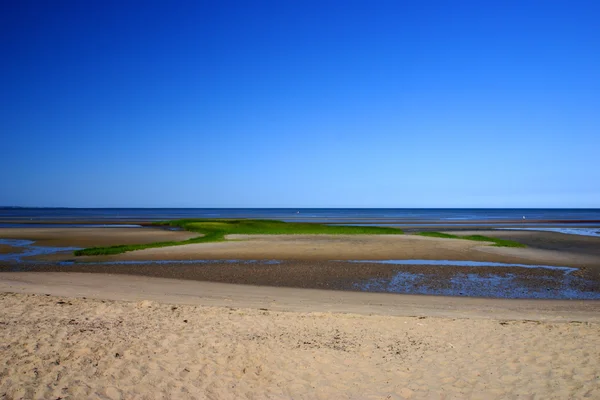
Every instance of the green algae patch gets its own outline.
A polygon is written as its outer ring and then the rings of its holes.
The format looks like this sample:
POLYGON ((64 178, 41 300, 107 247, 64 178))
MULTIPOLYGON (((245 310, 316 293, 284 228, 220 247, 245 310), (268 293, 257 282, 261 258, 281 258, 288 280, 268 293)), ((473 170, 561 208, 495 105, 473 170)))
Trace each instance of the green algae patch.
POLYGON ((417 234, 421 236, 440 238, 444 238, 459 239, 476 241, 487 242, 493 243, 493 246, 500 247, 506 247, 523 248, 528 247, 521 243, 515 241, 495 238, 481 235, 471 235, 463 236, 450 234, 439 232, 421 232, 417 234))
POLYGON ((180 228, 184 230, 200 234, 200 236, 183 241, 170 241, 145 244, 121 245, 88 248, 75 251, 75 256, 112 255, 119 254, 131 251, 153 248, 183 245, 188 244, 226 241, 225 236, 233 234, 250 235, 330 235, 403 234, 402 230, 388 227, 356 226, 333 226, 324 224, 288 222, 273 220, 243 219, 182 219, 180 220, 163 221, 152 224, 158 226, 167 226, 180 228))

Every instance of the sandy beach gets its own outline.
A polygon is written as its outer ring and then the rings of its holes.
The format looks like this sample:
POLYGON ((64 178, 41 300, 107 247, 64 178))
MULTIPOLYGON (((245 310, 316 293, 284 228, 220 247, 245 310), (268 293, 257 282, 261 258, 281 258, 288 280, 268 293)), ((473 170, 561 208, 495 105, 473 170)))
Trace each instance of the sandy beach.
POLYGON ((1 273, 0 278, 0 336, 4 366, 0 374, 0 392, 7 398, 101 398, 116 399, 135 398, 230 399, 239 398, 458 399, 543 398, 554 399, 599 398, 600 386, 600 302, 525 301, 407 296, 229 285, 139 277, 80 274, 24 273, 1 273))
MULTIPOLYGON (((0 392, 6 399, 131 399, 179 398, 184 399, 494 399, 517 398, 571 399, 600 398, 600 300, 522 300, 406 295, 356 292, 353 283, 372 278, 390 278, 399 270, 432 275, 442 282, 457 274, 477 273, 486 276, 490 269, 473 267, 395 266, 371 263, 355 264, 350 259, 440 259, 579 266, 578 275, 589 279, 595 291, 600 263, 599 238, 577 237, 549 232, 488 231, 484 234, 525 242, 529 248, 500 248, 466 240, 429 238, 409 234, 397 236, 364 235, 350 236, 232 236, 225 242, 150 249, 108 257, 77 257, 78 264, 58 265, 51 261, 74 259, 71 252, 33 257, 44 264, 31 265, 9 262, 0 264, 0 340, 1 346, 0 392), (199 259, 222 260, 206 264, 85 264, 91 261, 195 260, 199 259)), ((159 240, 184 240, 194 234, 149 228, 32 228, 28 229, 0 229, 0 237, 35 240, 38 246, 82 246, 149 242, 159 240)), ((563 271, 523 268, 505 268, 494 273, 516 276, 532 285, 547 285, 547 278, 562 275, 563 271)), ((3 245, 0 250, 5 254, 20 248, 3 245)))

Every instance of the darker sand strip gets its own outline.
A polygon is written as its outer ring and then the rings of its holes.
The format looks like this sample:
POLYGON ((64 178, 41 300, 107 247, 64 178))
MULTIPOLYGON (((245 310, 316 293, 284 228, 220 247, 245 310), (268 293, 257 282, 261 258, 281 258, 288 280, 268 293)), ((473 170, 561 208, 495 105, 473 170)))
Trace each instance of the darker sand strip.
POLYGON ((0 244, 0 254, 11 254, 20 253, 24 250, 22 248, 16 247, 11 246, 7 245, 0 244))
MULTIPOLYGON (((522 286, 534 290, 550 288, 559 289, 552 285, 562 285, 565 271, 536 268, 502 267, 439 266, 431 265, 395 265, 364 262, 329 261, 284 260, 274 263, 270 260, 256 260, 249 262, 244 261, 208 260, 208 262, 176 263, 94 264, 77 263, 70 265, 42 264, 33 265, 21 264, 0 265, 0 272, 27 272, 42 273, 51 272, 131 275, 161 278, 249 285, 333 290, 360 291, 356 285, 375 279, 391 280, 398 272, 422 275, 424 284, 431 289, 445 288, 453 277, 474 274, 484 277, 493 274, 499 276, 511 276, 520 280, 522 286)), ((581 290, 600 292, 600 281, 588 270, 584 269, 573 272, 575 276, 586 279, 584 287, 577 287, 581 290)))
POLYGON ((278 311, 324 312, 410 316, 418 315, 442 317, 555 321, 579 321, 600 322, 600 301, 564 301, 464 298, 327 291, 319 290, 252 286, 176 280, 172 279, 100 274, 63 273, 0 273, 0 292, 29 293, 130 301, 151 300, 159 302, 215 306, 261 308, 278 311))
POLYGON ((0 228, 0 238, 5 239, 22 239, 33 240, 37 246, 67 247, 87 247, 150 243, 164 241, 181 241, 199 236, 199 234, 185 231, 171 231, 161 228, 0 228))

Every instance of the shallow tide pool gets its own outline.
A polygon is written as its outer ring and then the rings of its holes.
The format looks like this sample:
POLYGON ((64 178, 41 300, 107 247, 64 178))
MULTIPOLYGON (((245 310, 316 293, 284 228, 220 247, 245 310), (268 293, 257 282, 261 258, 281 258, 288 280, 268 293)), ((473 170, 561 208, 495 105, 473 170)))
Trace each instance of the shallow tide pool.
POLYGON ((12 239, 0 239, 0 245, 5 245, 22 249, 22 251, 17 253, 10 253, 0 254, 0 262, 23 262, 25 257, 45 255, 53 254, 61 252, 72 251, 81 249, 77 247, 60 247, 38 246, 33 245, 35 242, 30 240, 12 239))
POLYGON ((445 260, 352 260, 356 263, 374 263, 398 265, 409 265, 471 267, 485 267, 490 268, 490 272, 486 274, 457 273, 441 282, 430 274, 415 273, 403 271, 399 271, 391 279, 375 278, 355 283, 354 287, 362 291, 409 294, 480 297, 491 297, 521 299, 564 299, 595 300, 600 299, 600 291, 592 289, 597 286, 590 280, 571 274, 579 268, 559 266, 516 264, 489 262, 445 260), (501 275, 493 272, 498 268, 545 269, 564 272, 558 276, 529 277, 510 273, 501 275))
POLYGON ((560 233, 574 235, 589 236, 600 237, 600 227, 591 227, 587 228, 579 227, 572 228, 554 227, 532 227, 528 228, 494 228, 500 230, 516 230, 539 231, 544 231, 560 233))

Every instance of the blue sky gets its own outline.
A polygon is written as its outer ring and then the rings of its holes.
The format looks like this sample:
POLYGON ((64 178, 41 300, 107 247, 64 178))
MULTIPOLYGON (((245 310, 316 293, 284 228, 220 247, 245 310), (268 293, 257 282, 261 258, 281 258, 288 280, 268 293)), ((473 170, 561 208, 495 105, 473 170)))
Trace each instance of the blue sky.
POLYGON ((216 1, 43 1, 11 0, 0 4, 0 167, 3 172, 0 187, 0 205, 104 207, 600 207, 600 3, 593 1, 216 1))

